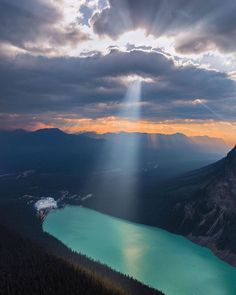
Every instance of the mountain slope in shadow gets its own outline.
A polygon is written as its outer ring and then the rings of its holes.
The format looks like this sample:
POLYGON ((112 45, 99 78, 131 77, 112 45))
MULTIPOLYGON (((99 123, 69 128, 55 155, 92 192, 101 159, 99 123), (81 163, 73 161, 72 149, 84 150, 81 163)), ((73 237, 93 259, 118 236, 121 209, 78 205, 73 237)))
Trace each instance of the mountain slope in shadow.
POLYGON ((166 227, 170 230, 180 233, 201 244, 209 247, 217 254, 221 257, 236 265, 236 147, 228 153, 227 157, 213 165, 186 175, 175 182, 167 190, 169 195, 173 197, 174 202, 169 202, 169 208, 166 220, 166 227))

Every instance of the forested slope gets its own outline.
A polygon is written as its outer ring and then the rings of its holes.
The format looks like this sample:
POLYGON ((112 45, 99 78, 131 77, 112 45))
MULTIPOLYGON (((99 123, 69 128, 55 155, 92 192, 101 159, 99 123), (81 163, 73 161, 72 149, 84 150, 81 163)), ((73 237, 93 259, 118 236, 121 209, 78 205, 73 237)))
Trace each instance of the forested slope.
POLYGON ((55 257, 46 253, 40 248, 32 243, 28 240, 18 236, 12 232, 1 226, 0 228, 0 285, 1 294, 8 295, 27 295, 25 294, 56 295, 74 295, 79 294, 88 295, 92 294, 103 295, 123 295, 128 294, 123 291, 119 290, 113 285, 105 283, 78 267, 74 267, 61 259, 55 257))

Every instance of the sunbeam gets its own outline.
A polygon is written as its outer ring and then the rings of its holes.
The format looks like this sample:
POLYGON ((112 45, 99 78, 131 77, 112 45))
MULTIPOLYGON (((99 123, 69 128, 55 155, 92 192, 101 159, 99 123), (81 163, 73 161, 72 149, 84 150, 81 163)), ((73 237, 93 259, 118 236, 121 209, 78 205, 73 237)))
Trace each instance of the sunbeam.
MULTIPOLYGON (((203 99, 197 99, 193 101, 193 104, 198 105, 200 104, 202 106, 212 114, 218 119, 222 121, 227 121, 226 118, 223 118, 225 117, 215 111, 206 104, 203 99)), ((229 124, 232 124, 233 125, 230 121, 229 124)))
MULTIPOLYGON (((127 178, 131 177, 132 172, 137 170, 138 160, 138 149, 139 143, 137 134, 133 133, 127 134, 124 132, 122 133, 110 135, 108 150, 109 151, 108 158, 108 165, 106 165, 112 169, 115 167, 119 170, 122 175, 127 175, 127 178)), ((141 88, 141 80, 136 80, 138 81, 133 82, 127 91, 124 101, 121 105, 121 108, 117 116, 123 118, 133 121, 138 121, 140 117, 140 110, 141 88)))
MULTIPOLYGON (((102 202, 101 198, 106 201, 106 206, 116 206, 117 210, 127 211, 132 215, 132 211, 135 207, 135 198, 138 192, 138 184, 137 175, 139 167, 139 137, 137 133, 129 133, 121 132, 123 133, 109 134, 105 135, 106 142, 105 143, 101 158, 98 164, 100 170, 99 174, 96 178, 95 193, 99 196, 93 200, 100 206, 102 202)), ((141 84, 143 82, 139 79, 133 82, 132 82, 128 89, 124 99, 120 105, 121 107, 117 115, 122 118, 128 119, 132 121, 138 121, 140 118, 141 84)))

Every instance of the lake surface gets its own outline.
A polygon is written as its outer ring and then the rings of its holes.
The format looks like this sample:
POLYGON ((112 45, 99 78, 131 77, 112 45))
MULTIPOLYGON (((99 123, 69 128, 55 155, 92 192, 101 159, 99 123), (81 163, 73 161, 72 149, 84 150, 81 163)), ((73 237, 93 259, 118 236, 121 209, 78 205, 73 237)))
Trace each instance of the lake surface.
POLYGON ((43 225, 44 230, 60 240, 69 247, 74 250, 86 255, 107 265, 116 270, 129 275, 148 285, 163 291, 168 295, 236 295, 236 269, 225 263, 212 254, 210 250, 199 246, 182 237, 157 228, 138 224, 112 217, 86 208, 74 206, 68 206, 63 209, 52 211, 47 217, 43 225))

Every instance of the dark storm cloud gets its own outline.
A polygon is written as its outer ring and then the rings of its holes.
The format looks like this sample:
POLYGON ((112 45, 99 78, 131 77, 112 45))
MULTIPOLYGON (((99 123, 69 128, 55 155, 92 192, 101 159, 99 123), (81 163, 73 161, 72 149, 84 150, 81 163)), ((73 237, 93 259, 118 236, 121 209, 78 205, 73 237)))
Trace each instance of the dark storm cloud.
MULTIPOLYGON (((90 116, 90 105, 102 103, 106 104, 121 102, 127 89, 121 78, 130 75, 137 75, 150 78, 154 82, 143 82, 142 93, 143 100, 150 104, 163 105, 169 107, 165 111, 166 116, 173 117, 175 107, 182 117, 190 117, 191 113, 185 108, 191 109, 193 106, 175 104, 179 101, 188 102, 200 97, 219 104, 224 100, 232 98, 235 94, 235 82, 229 79, 226 74, 196 67, 192 65, 179 66, 170 58, 159 52, 146 52, 139 50, 134 50, 130 52, 122 52, 115 50, 104 56, 97 53, 91 57, 69 58, 57 58, 33 57, 29 55, 19 56, 13 61, 1 60, 0 69, 1 92, 0 99, 0 108, 2 113, 42 113, 47 111, 70 112, 90 116)), ((118 110, 111 108, 98 109, 96 114, 92 112, 92 116, 113 115, 118 110)), ((201 118, 206 113, 202 111, 195 115, 201 118)), ((145 112, 145 116, 148 117, 148 107, 145 112)))
MULTIPOLYGON (((10 43, 10 44, 24 49, 28 49, 29 43, 33 43, 37 41, 44 42, 48 42, 53 45, 77 44, 78 42, 87 38, 74 24, 63 28, 55 25, 62 20, 62 14, 59 8, 48 1, 38 0, 23 0, 19 1, 15 0, 0 0, 0 42, 5 43, 10 43)), ((34 49, 39 51, 42 49, 34 47, 34 49)))
POLYGON ((108 35, 113 38, 117 37, 121 34, 127 31, 139 28, 145 28, 147 32, 159 36, 164 34, 169 35, 173 35, 184 32, 184 36, 176 44, 178 50, 185 53, 194 52, 201 52, 211 48, 217 47, 224 51, 236 51, 236 4, 235 0, 229 0, 225 2, 220 0, 194 0, 190 1, 184 0, 145 0, 109 0, 109 6, 98 12, 93 16, 92 21, 95 32, 102 35, 108 35))

